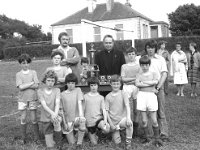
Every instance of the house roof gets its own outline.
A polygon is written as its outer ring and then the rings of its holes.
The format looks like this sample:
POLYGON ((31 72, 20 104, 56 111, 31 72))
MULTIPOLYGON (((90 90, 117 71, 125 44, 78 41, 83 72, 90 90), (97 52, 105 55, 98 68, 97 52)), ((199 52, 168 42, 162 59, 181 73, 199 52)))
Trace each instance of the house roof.
POLYGON ((51 25, 52 26, 56 26, 70 24, 77 24, 81 23, 81 19, 85 19, 89 20, 93 22, 100 21, 112 20, 123 19, 140 17, 149 21, 152 22, 152 20, 151 19, 136 11, 130 7, 125 5, 118 2, 114 2, 114 4, 113 8, 109 13, 106 9, 106 5, 105 3, 101 4, 98 4, 92 14, 88 12, 88 7, 85 8, 63 19, 51 25))

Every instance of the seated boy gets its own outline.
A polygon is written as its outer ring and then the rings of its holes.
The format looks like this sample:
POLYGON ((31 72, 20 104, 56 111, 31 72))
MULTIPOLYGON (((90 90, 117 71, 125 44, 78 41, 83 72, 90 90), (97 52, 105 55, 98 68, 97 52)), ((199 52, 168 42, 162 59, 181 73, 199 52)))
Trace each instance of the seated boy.
POLYGON ((149 71, 149 69, 151 62, 150 58, 146 55, 144 56, 142 56, 139 61, 141 68, 142 71, 137 75, 136 81, 136 85, 139 89, 139 91, 137 97, 137 109, 141 112, 142 118, 142 124, 144 132, 144 138, 142 141, 142 143, 146 143, 150 142, 150 139, 148 137, 148 129, 147 124, 148 126, 148 121, 147 110, 150 114, 150 116, 152 120, 153 130, 155 138, 155 140, 154 144, 157 146, 162 146, 162 143, 159 136, 159 129, 157 120, 157 116, 158 104, 157 97, 155 93, 156 91, 155 86, 157 85, 158 81, 158 77, 155 72, 153 72, 149 71))
POLYGON ((136 54, 137 50, 135 48, 131 47, 129 48, 128 48, 126 52, 128 59, 128 63, 123 65, 122 64, 121 70, 121 74, 122 80, 124 84, 123 85, 123 91, 127 92, 130 101, 132 113, 131 112, 133 123, 133 137, 136 137, 137 135, 139 116, 139 114, 137 110, 136 109, 136 100, 138 89, 135 85, 136 76, 139 72, 140 71, 140 67, 139 62, 137 62, 136 58, 136 54))
MULTIPOLYGON (((40 120, 42 123, 42 129, 45 136, 45 140, 46 142, 47 148, 53 148, 55 144, 53 136, 55 130, 55 139, 57 142, 56 144, 60 144, 58 142, 62 142, 58 140, 61 140, 61 128, 60 126, 61 118, 58 114, 60 105, 60 89, 54 87, 54 85, 57 81, 57 77, 56 73, 52 70, 50 70, 46 72, 42 81, 45 85, 44 87, 38 90, 38 96, 42 106, 41 109, 41 115, 40 120)), ((59 146, 61 145, 56 145, 59 146)))
POLYGON ((79 147, 81 147, 82 143, 86 128, 85 125, 86 119, 84 118, 83 109, 83 100, 84 100, 82 91, 81 90, 78 86, 77 89, 75 86, 78 82, 78 80, 75 74, 73 73, 71 73, 67 75, 65 79, 65 83, 67 86, 67 90, 63 91, 61 94, 61 107, 64 115, 64 119, 67 125, 63 125, 68 127, 68 129, 62 128, 63 134, 65 134, 68 141, 68 143, 73 144, 71 145, 75 144, 74 130, 78 130, 78 134, 77 145, 79 147))
POLYGON ((87 57, 82 57, 81 60, 81 72, 80 76, 81 80, 81 84, 84 84, 82 85, 86 84, 86 81, 88 77, 87 78, 87 73, 89 69, 88 67, 89 63, 89 61, 87 57))
POLYGON ((56 84, 56 87, 60 88, 61 92, 62 91, 66 88, 64 88, 65 86, 64 84, 66 75, 69 75, 67 74, 72 73, 72 71, 70 67, 66 66, 61 66, 61 62, 63 58, 64 58, 63 53, 62 53, 59 51, 53 51, 51 55, 51 60, 52 58, 53 65, 52 67, 48 67, 46 70, 46 71, 51 70, 55 71, 56 75, 57 73, 58 80, 56 84))
POLYGON ((131 149, 131 141, 133 132, 133 128, 131 119, 129 102, 128 95, 124 91, 120 90, 121 84, 121 77, 117 75, 113 75, 112 77, 111 75, 110 85, 111 83, 112 91, 106 96, 105 100, 105 104, 107 112, 108 122, 110 124, 110 128, 112 133, 112 138, 115 143, 116 144, 122 143, 121 142, 120 131, 118 130, 122 129, 126 129, 126 149, 131 149))
POLYGON ((96 133, 97 129, 99 129, 103 131, 103 133, 108 133, 110 129, 110 127, 107 121, 107 114, 105 109, 104 98, 104 97, 99 94, 98 91, 99 82, 98 78, 94 77, 92 77, 88 79, 88 84, 90 88, 90 92, 84 95, 85 103, 85 110, 84 112, 86 120, 86 125, 89 133, 89 138, 92 144, 95 145, 97 144, 97 138, 96 133))

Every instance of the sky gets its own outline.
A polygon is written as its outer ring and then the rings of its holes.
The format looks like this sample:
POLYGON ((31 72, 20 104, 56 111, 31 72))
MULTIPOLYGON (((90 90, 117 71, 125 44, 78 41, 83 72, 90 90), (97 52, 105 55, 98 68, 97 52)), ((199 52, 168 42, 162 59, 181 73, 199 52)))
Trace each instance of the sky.
MULTIPOLYGON (((19 20, 24 21, 29 24, 31 25, 35 24, 42 25, 42 29, 45 33, 50 32, 51 32, 51 24, 55 23, 86 7, 87 7, 88 3, 87 0, 1 0, 0 10, 0 14, 3 15, 3 14, 10 18, 19 20)), ((155 21, 164 21, 168 23, 169 23, 167 14, 168 14, 175 11, 180 5, 188 4, 192 3, 196 5, 200 5, 200 0, 130 0, 133 9, 139 12, 155 21)), ((107 1, 105 0, 97 0, 97 3, 104 3, 107 1)), ((120 2, 124 4, 127 0, 113 0, 120 2)))

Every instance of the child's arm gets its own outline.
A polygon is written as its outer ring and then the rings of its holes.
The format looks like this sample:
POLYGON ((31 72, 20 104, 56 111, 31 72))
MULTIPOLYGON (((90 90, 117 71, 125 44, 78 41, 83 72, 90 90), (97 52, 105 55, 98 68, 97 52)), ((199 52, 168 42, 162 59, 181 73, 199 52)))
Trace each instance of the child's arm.
POLYGON ((127 122, 127 126, 131 126, 132 125, 131 116, 130 118, 131 114, 130 111, 129 99, 126 93, 124 92, 122 92, 123 96, 126 109, 126 116, 127 122))
POLYGON ((144 84, 148 84, 150 86, 157 85, 158 83, 158 79, 154 79, 156 80, 147 81, 143 81, 144 84))
POLYGON ((83 110, 83 103, 84 97, 83 99, 83 94, 80 88, 78 90, 78 95, 77 93, 78 97, 78 104, 79 114, 79 118, 80 116, 81 121, 85 120, 83 110))
POLYGON ((104 122, 107 123, 107 113, 105 107, 104 98, 102 98, 101 106, 103 114, 104 122))
POLYGON ((122 65, 121 69, 121 73, 122 81, 125 83, 129 82, 133 82, 134 83, 136 78, 134 78, 126 77, 125 69, 125 65, 122 65))
POLYGON ((38 96, 42 106, 46 112, 47 111, 51 116, 51 119, 54 121, 58 121, 56 120, 58 115, 59 114, 57 114, 47 106, 47 105, 44 98, 40 92, 38 90, 38 96))
POLYGON ((116 128, 116 127, 113 123, 110 117, 109 112, 109 101, 106 97, 105 99, 105 106, 106 112, 107 120, 110 126, 111 130, 115 130, 116 128))
POLYGON ((109 115, 108 109, 107 111, 107 119, 110 126, 111 130, 115 130, 116 128, 116 127, 113 123, 109 115))
POLYGON ((136 78, 132 78, 124 77, 122 75, 122 81, 125 83, 129 82, 128 83, 130 82, 135 83, 136 78))
POLYGON ((31 86, 29 87, 32 89, 38 89, 39 85, 38 83, 35 83, 31 86))
POLYGON ((142 82, 144 81, 140 81, 140 75, 137 75, 136 79, 135 84, 138 88, 149 87, 149 85, 144 83, 142 82))
POLYGON ((55 111, 54 112, 58 115, 60 107, 60 89, 57 90, 57 91, 55 105, 55 111))
POLYGON ((22 84, 17 87, 21 90, 24 90, 30 88, 31 88, 31 85, 32 87, 35 83, 33 81, 31 82, 22 84))
POLYGON ((34 84, 29 88, 34 89, 38 89, 39 85, 39 82, 36 71, 33 70, 33 78, 34 84))

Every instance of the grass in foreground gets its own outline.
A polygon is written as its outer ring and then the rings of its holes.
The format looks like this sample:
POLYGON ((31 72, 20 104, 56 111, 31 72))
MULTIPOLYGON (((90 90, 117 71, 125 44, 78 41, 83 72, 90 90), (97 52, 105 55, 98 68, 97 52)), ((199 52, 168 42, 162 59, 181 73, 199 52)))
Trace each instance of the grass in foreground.
MULTIPOLYGON (((185 97, 176 97, 176 89, 174 85, 170 83, 169 93, 166 99, 166 113, 169 126, 170 136, 170 143, 164 143, 164 146, 160 148, 157 148, 151 145, 144 145, 140 144, 139 139, 134 139, 132 142, 133 149, 138 150, 153 150, 157 149, 168 150, 196 150, 200 149, 199 138, 200 140, 200 132, 199 128, 200 120, 200 98, 190 98, 190 87, 191 86, 187 85, 185 91, 185 97)), ((9 117, 1 118, 1 116, 8 114, 17 112, 17 101, 16 96, 17 90, 15 86, 15 76, 16 72, 20 70, 20 68, 17 62, 0 62, 0 125, 0 150, 45 150, 44 141, 42 145, 37 145, 31 142, 33 136, 31 132, 31 127, 28 128, 28 137, 29 143, 25 145, 21 145, 20 140, 13 140, 20 135, 20 125, 19 114, 14 115, 9 117)), ((96 147, 91 147, 87 138, 86 137, 84 144, 84 149, 93 150, 91 149, 100 150, 113 150, 117 149, 122 150, 124 146, 120 147, 116 147, 108 138, 106 141, 101 141, 96 147)), ((48 66, 51 66, 51 60, 40 60, 32 63, 32 69, 36 70, 38 74, 39 79, 41 80, 42 74, 48 66)), ((66 149, 69 149, 68 144, 65 144, 66 149)), ((200 91, 198 91, 198 95, 200 95, 200 91)))

